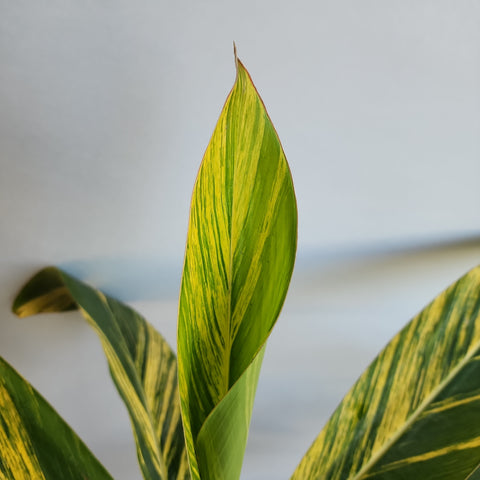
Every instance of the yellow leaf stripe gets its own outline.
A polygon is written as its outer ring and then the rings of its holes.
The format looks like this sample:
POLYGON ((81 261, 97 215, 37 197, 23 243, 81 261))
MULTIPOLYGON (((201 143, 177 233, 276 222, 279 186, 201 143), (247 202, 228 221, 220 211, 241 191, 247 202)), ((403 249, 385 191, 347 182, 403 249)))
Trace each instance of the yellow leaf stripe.
POLYGON ((113 380, 129 412, 137 447, 138 460, 145 479, 177 479, 185 480, 190 478, 182 428, 177 378, 177 369, 175 355, 160 334, 139 314, 125 305, 84 284, 56 268, 51 267, 41 271, 29 281, 18 296, 14 304, 14 311, 20 316, 41 312, 44 307, 48 311, 78 307, 99 336, 107 358, 113 380))
MULTIPOLYGON (((230 446, 228 438, 218 437, 217 447, 208 438, 216 437, 214 425, 228 418, 237 418, 236 411, 244 411, 244 417, 249 423, 251 414, 250 399, 255 389, 261 362, 253 363, 265 342, 277 318, 284 300, 293 268, 296 244, 297 210, 290 171, 276 133, 263 104, 244 66, 237 60, 237 76, 234 86, 227 99, 203 159, 193 191, 179 309, 178 344, 179 378, 183 422, 192 476, 196 479, 226 479, 225 465, 241 465, 248 426, 229 424, 237 433, 237 444, 230 446), (208 451, 199 452, 198 440, 208 418, 209 434, 202 433, 202 444, 208 451), (248 375, 249 382, 241 381, 234 395, 227 395, 243 375, 248 375), (223 400, 228 404, 221 408, 229 414, 214 413, 223 400), (200 468, 197 457, 200 453, 203 459, 200 468)), ((232 480, 240 473, 230 471, 228 480, 232 480)))
POLYGON ((25 478, 34 478, 40 480, 45 479, 30 438, 22 422, 22 419, 10 395, 5 387, 4 382, 0 378, 0 417, 3 431, 9 433, 0 435, 0 439, 1 465, 0 470, 5 478, 18 478, 20 474, 25 478))
POLYGON ((368 478, 385 474, 387 472, 394 470, 419 462, 423 462, 453 453, 458 451, 472 449, 478 449, 480 446, 480 436, 469 441, 461 443, 457 443, 437 450, 427 452, 423 454, 409 457, 404 459, 393 462, 377 470, 371 474, 364 475, 363 478, 368 478))
POLYGON ((0 480, 48 480, 52 479, 73 480, 113 480, 109 474, 70 428, 44 399, 4 360, 0 357, 0 480))
POLYGON ((440 295, 402 330, 385 348, 360 378, 343 400, 298 467, 292 478, 296 480, 329 479, 399 479, 408 478, 465 480, 480 462, 480 267, 476 267, 440 295))

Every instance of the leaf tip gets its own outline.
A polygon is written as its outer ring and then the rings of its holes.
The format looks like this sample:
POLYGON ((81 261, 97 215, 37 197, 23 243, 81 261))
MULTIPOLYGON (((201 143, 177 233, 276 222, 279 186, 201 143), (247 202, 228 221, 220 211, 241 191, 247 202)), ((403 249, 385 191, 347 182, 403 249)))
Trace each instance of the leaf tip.
MULTIPOLYGON (((238 81, 239 76, 246 73, 246 74, 250 77, 244 66, 238 57, 237 52, 237 48, 234 40, 233 44, 234 58, 234 59, 236 71, 236 80, 238 81)), ((250 80, 251 82, 251 77, 250 80)))
POLYGON ((237 48, 234 40, 233 42, 233 46, 234 60, 237 73, 238 75, 239 65, 239 60, 237 54, 237 48))
POLYGON ((60 270, 54 267, 46 267, 35 274, 22 288, 15 298, 12 305, 11 309, 14 314, 21 318, 44 312, 56 312, 61 311, 76 310, 78 307, 76 303, 65 284, 60 270))
POLYGON ((237 54, 237 50, 236 45, 234 40, 233 43, 233 48, 235 63, 237 63, 238 59, 237 54))

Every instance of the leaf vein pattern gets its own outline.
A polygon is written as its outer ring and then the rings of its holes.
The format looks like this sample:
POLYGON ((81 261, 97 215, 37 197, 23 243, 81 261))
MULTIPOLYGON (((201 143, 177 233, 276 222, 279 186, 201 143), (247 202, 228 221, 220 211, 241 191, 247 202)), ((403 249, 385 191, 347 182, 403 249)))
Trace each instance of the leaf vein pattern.
POLYGON ((335 480, 368 478, 390 464, 401 465, 407 464, 409 458, 421 459, 433 455, 457 451, 475 446, 480 432, 467 428, 457 433, 455 438, 446 438, 441 433, 421 445, 413 439, 429 421, 440 425, 461 407, 473 413, 479 399, 480 379, 468 389, 462 378, 475 373, 479 363, 477 359, 480 347, 480 267, 477 267, 438 297, 389 343, 345 397, 293 475, 294 479, 324 479, 335 480))

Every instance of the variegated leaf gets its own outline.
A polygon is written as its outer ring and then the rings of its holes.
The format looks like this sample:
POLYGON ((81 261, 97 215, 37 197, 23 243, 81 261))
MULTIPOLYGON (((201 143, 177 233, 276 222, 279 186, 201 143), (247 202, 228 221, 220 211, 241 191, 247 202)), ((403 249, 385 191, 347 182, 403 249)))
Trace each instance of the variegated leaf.
POLYGON ((54 479, 71 480, 112 480, 112 478, 79 438, 37 391, 12 368, 4 359, 0 357, 0 479, 5 480, 50 480, 54 479))
POLYGON ((189 479, 188 464, 181 421, 177 381, 177 368, 175 355, 160 334, 140 315, 132 309, 77 280, 57 268, 49 267, 36 274, 23 288, 14 303, 13 310, 20 318, 40 312, 62 311, 79 308, 99 336, 108 360, 111 374, 119 392, 127 407, 132 423, 140 466, 145 479, 189 479))
POLYGON ((179 309, 178 344, 179 380, 183 419, 192 477, 197 480, 233 480, 239 477, 245 448, 255 392, 266 340, 280 312, 292 273, 296 248, 297 224, 296 203, 290 171, 277 135, 250 77, 243 65, 236 58, 237 74, 234 86, 227 99, 203 159, 193 192, 179 309))
POLYGON ((439 480, 460 480, 478 478, 477 468, 480 463, 480 266, 471 271, 441 294, 400 332, 377 357, 342 401, 292 476, 293 480, 402 480, 406 479, 439 480))

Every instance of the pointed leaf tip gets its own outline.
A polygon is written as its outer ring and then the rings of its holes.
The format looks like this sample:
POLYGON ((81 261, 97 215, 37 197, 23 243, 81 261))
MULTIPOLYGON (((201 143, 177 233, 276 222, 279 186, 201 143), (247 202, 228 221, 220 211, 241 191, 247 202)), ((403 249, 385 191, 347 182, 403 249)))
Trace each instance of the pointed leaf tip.
POLYGON ((264 345, 283 305, 294 264, 297 235, 297 210, 292 178, 280 141, 249 74, 238 58, 234 47, 237 74, 234 86, 228 97, 202 161, 193 192, 179 307, 178 340, 179 381, 185 434, 193 478, 214 480, 239 478, 264 345))

